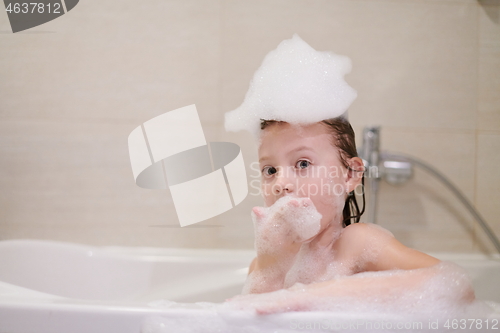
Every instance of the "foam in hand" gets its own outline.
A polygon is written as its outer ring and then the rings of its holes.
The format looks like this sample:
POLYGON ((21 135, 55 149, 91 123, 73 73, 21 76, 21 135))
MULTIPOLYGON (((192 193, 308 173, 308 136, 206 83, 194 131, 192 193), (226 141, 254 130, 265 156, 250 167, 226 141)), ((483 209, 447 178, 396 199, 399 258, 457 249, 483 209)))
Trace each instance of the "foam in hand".
POLYGON ((255 232, 255 247, 258 255, 268 255, 278 259, 275 264, 264 268, 252 271, 248 276, 243 287, 242 294, 261 292, 269 292, 283 288, 284 277, 294 262, 295 253, 290 251, 290 245, 297 243, 305 243, 320 232, 321 224, 322 215, 316 209, 310 198, 298 198, 289 196, 285 196, 277 200, 271 207, 254 207, 252 214, 255 232))
POLYGON ((357 96, 357 92, 344 81, 344 76, 351 71, 351 62, 349 58, 330 52, 321 52, 314 49, 295 34, 292 38, 281 42, 276 49, 268 53, 259 69, 255 72, 244 100, 241 106, 225 114, 225 130, 230 131, 248 130, 258 138, 261 119, 283 121, 294 124, 303 124, 312 123, 340 116, 347 116, 346 111, 357 96))
POLYGON ((281 246, 285 246, 294 242, 303 242, 315 236, 320 230, 320 223, 322 216, 316 209, 312 201, 308 198, 298 198, 289 196, 285 196, 277 200, 271 207, 255 207, 252 212, 252 218, 254 223, 255 233, 255 246, 258 253, 269 253, 281 246))

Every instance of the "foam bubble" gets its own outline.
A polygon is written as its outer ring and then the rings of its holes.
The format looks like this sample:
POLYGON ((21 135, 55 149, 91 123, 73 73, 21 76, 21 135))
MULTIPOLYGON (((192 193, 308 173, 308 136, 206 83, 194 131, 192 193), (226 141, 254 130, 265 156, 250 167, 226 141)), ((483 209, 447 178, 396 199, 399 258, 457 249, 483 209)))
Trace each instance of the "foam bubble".
POLYGON ((365 272, 336 279, 332 283, 331 291, 309 289, 307 285, 299 283, 288 289, 283 289, 271 293, 240 296, 234 298, 230 305, 238 309, 266 309, 274 306, 278 312, 287 311, 330 311, 350 313, 368 313, 375 314, 388 313, 400 316, 459 318, 464 315, 473 313, 478 314, 488 308, 480 305, 477 301, 473 302, 473 292, 470 279, 464 269, 452 262, 442 262, 431 267, 408 270, 392 270, 376 272, 365 272))
POLYGON ((285 121, 294 124, 307 124, 343 115, 347 117, 346 111, 357 96, 356 91, 346 83, 343 76, 351 71, 351 62, 349 58, 330 52, 321 52, 315 50, 295 34, 292 38, 281 42, 276 49, 268 53, 259 69, 255 72, 244 100, 241 106, 225 114, 225 130, 230 131, 248 130, 257 137, 260 130, 260 119, 285 121))
POLYGON ((303 245, 300 249, 293 266, 289 270, 286 275, 284 283, 284 288, 288 288, 298 283, 305 284, 309 284, 314 282, 318 282, 326 280, 325 274, 329 263, 334 262, 333 254, 330 248, 326 247, 312 250, 309 243, 303 245))
POLYGON ((269 292, 283 288, 286 274, 294 263, 296 255, 294 251, 299 244, 307 241, 320 232, 322 215, 317 211, 312 201, 308 198, 300 198, 285 196, 277 200, 271 207, 255 207, 252 212, 255 232, 255 248, 260 258, 265 257, 273 263, 249 273, 241 294, 269 292))
POLYGON ((286 288, 293 286, 297 282, 308 284, 315 282, 321 282, 351 275, 365 271, 366 264, 377 262, 379 256, 384 247, 394 238, 393 234, 389 231, 377 225, 361 223, 342 229, 332 230, 334 243, 343 235, 345 230, 349 231, 354 228, 365 227, 364 233, 356 233, 354 238, 351 234, 345 241, 352 245, 348 251, 329 246, 325 247, 318 246, 310 247, 311 243, 304 244, 300 249, 294 263, 286 275, 284 286, 286 288), (362 251, 355 253, 354 249, 361 247, 362 251))
MULTIPOLYGON (((382 313, 384 311, 368 312, 360 312, 355 306, 346 311, 312 311, 290 312, 256 316, 253 311, 237 311, 231 303, 219 304, 214 304, 215 311, 188 309, 168 309, 158 315, 146 317, 143 322, 141 332, 148 333, 181 332, 198 333, 212 332, 225 333, 255 333, 266 332, 295 333, 299 331, 321 333, 327 332, 348 333, 356 332, 377 333, 391 333, 395 332, 416 333, 472 332, 492 332, 497 330, 491 328, 500 318, 500 304, 491 302, 487 303, 476 301, 468 307, 466 311, 454 318, 439 313, 432 316, 424 317, 416 315, 403 314, 399 311, 382 313), (451 326, 445 327, 446 321, 449 325, 455 320, 460 323, 460 318, 466 319, 467 329, 459 326, 455 330, 451 326), (482 323, 482 328, 478 329, 475 321, 471 330, 470 328, 472 318, 482 323), (486 319, 489 319, 489 328, 486 327, 486 319)), ((279 291, 276 298, 286 299, 293 292, 279 291)), ((255 304, 266 302, 255 299, 255 304)), ((259 299, 263 295, 254 295, 259 299)), ((352 304, 345 304, 346 309, 352 304)), ((297 291, 302 287, 298 286, 297 291)))
POLYGON ((303 242, 313 237, 320 231, 322 215, 316 209, 312 201, 308 198, 298 198, 289 196, 285 196, 277 200, 271 207, 257 207, 251 212, 255 230, 255 247, 258 253, 271 253, 292 243, 298 243, 303 242))
POLYGON ((179 332, 210 332, 233 333, 276 332, 297 332, 298 328, 296 324, 303 323, 302 328, 308 332, 323 332, 327 331, 344 332, 424 332, 428 333, 456 331, 473 332, 491 332, 485 325, 485 319, 490 319, 489 324, 499 323, 500 317, 500 304, 494 302, 470 301, 471 285, 470 279, 464 269, 451 262, 442 262, 434 266, 412 270, 394 270, 375 272, 366 272, 337 279, 333 284, 339 283, 338 296, 332 297, 331 292, 314 292, 305 284, 297 283, 290 288, 267 293, 235 296, 229 301, 222 303, 199 302, 195 304, 162 301, 152 302, 153 307, 166 307, 156 315, 145 318, 141 332, 148 333, 179 332), (462 319, 466 320, 468 329, 445 327, 446 322, 450 324, 454 321, 460 323, 462 319), (265 314, 262 309, 276 309, 273 315, 255 315, 256 309, 260 314, 265 314), (476 323, 470 328, 472 318, 484 325, 479 330, 476 323), (308 322, 312 329, 306 328, 308 322))

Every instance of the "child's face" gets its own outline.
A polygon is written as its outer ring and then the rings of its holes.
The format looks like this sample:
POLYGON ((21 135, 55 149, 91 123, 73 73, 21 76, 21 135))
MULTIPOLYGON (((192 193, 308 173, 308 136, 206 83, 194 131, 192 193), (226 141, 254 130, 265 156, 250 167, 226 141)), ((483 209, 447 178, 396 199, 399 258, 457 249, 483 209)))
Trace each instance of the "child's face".
POLYGON ((347 193, 353 190, 360 181, 354 182, 347 169, 341 162, 338 149, 332 145, 332 134, 328 127, 320 123, 315 123, 308 125, 293 125, 286 123, 274 123, 263 130, 259 152, 259 161, 262 174, 262 190, 266 206, 270 206, 283 196, 288 195, 299 197, 309 197, 322 217, 321 224, 322 229, 332 222, 341 224, 342 218, 342 213, 347 193))

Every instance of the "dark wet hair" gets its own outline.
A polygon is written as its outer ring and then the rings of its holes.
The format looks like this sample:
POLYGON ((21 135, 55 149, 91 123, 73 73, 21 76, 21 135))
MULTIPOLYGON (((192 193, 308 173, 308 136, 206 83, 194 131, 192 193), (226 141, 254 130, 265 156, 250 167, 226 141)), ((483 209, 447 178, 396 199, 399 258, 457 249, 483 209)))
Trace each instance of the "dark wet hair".
MULTIPOLYGON (((339 156, 342 164, 349 170, 353 172, 363 172, 351 169, 348 163, 348 160, 358 156, 355 143, 355 133, 349 121, 342 117, 337 117, 321 121, 321 123, 328 127, 332 132, 332 145, 339 149, 339 156)), ((343 211, 343 227, 347 226, 353 223, 358 223, 365 209, 364 177, 363 173, 362 182, 362 192, 363 208, 361 211, 359 208, 354 190, 348 193, 343 211)), ((282 121, 270 120, 261 119, 261 130, 264 130, 268 126, 275 123, 286 123, 282 121)))

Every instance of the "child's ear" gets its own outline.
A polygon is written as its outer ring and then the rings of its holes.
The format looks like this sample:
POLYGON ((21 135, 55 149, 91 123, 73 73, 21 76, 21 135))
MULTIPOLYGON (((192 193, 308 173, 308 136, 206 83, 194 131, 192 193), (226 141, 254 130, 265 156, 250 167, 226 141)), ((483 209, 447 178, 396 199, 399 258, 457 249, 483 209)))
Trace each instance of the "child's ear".
POLYGON ((364 165, 362 160, 358 157, 354 157, 349 160, 349 166, 346 181, 346 192, 348 193, 352 191, 360 184, 361 184, 362 179, 364 170, 364 165))

